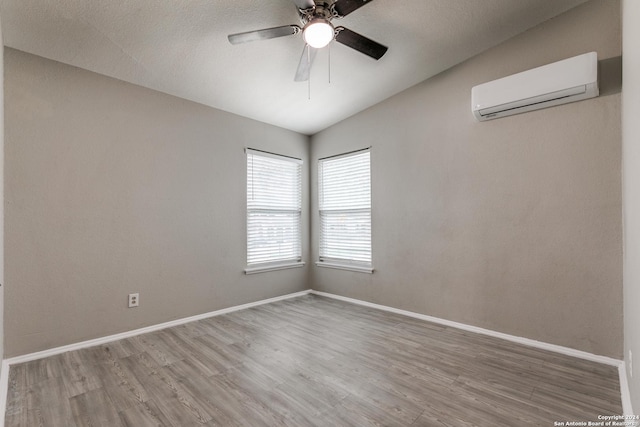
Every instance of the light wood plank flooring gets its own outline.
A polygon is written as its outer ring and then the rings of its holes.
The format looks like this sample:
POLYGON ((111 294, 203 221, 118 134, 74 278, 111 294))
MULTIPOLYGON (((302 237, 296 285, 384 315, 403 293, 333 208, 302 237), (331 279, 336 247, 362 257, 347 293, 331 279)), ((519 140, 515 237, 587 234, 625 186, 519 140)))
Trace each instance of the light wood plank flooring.
POLYGON ((617 369, 488 337, 330 299, 310 295, 240 311, 94 347, 10 367, 6 427, 31 426, 297 426, 553 426, 555 422, 598 420, 596 416, 622 413, 617 369))

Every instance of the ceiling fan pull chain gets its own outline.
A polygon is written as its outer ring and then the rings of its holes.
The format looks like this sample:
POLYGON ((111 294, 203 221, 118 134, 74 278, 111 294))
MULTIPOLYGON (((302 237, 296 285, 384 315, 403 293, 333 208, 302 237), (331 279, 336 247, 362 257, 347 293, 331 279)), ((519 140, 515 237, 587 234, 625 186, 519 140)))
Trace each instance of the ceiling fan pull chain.
POLYGON ((310 68, 311 66, 310 53, 311 47, 307 44, 306 48, 307 54, 307 64, 309 71, 309 78, 307 79, 308 83, 308 100, 312 99, 311 98, 311 72, 310 68))
POLYGON ((330 45, 331 44, 327 45, 328 55, 328 82, 330 85, 331 81, 331 52, 330 45))

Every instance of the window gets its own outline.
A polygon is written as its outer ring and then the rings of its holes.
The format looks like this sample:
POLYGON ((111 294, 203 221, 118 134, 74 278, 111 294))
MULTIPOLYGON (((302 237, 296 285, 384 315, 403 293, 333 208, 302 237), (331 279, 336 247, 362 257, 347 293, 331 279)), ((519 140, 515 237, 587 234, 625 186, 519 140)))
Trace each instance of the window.
POLYGON ((302 165, 301 160, 250 149, 246 149, 247 159, 247 263, 246 274, 276 269, 302 266, 301 257, 301 206, 302 202, 301 191, 302 165))
POLYGON ((370 149, 357 152, 321 159, 318 168, 320 225, 319 266, 343 268, 372 273, 371 232, 371 192, 370 149))

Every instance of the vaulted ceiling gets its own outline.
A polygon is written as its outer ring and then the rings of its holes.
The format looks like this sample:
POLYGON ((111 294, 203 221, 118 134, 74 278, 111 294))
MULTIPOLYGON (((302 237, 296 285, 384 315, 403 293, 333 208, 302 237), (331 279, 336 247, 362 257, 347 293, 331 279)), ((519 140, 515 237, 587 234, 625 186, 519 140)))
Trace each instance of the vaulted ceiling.
POLYGON ((319 52, 313 65, 309 82, 294 82, 294 76, 305 44, 300 34, 236 45, 229 44, 227 34, 300 23, 296 5, 289 0, 0 0, 4 45, 305 134, 313 134, 514 36, 581 3, 586 0, 374 0, 335 23, 389 47, 387 53, 378 61, 335 41, 319 52))

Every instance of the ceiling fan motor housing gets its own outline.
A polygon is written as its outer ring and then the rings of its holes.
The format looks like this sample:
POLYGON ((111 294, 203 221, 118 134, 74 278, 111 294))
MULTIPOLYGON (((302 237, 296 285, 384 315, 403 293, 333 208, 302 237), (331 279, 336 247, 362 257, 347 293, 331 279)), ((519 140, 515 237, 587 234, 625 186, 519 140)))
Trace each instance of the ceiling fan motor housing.
POLYGON ((302 10, 303 9, 299 9, 301 22, 305 25, 311 21, 319 18, 328 21, 338 16, 333 12, 333 10, 330 3, 323 1, 316 1, 315 7, 310 8, 302 10))

